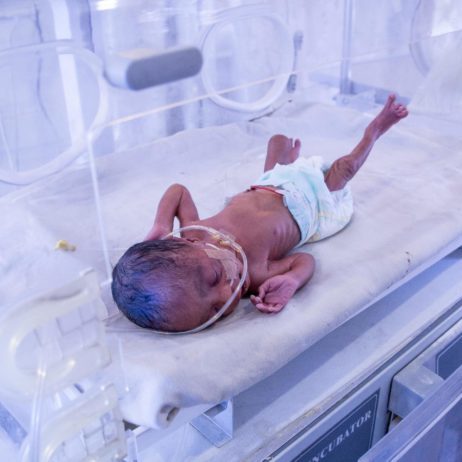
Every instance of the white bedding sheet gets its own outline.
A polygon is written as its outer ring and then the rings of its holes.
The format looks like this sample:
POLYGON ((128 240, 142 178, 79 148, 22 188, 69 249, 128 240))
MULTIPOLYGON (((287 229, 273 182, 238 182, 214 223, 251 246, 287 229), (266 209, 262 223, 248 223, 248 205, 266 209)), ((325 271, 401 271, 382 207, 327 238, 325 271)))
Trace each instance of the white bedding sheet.
MULTIPOLYGON (((273 316, 260 313, 245 299, 237 311, 205 331, 194 335, 166 337, 138 328, 123 318, 109 324, 110 336, 120 348, 128 391, 121 404, 124 417, 134 423, 162 429, 175 420, 176 410, 228 399, 271 374, 321 338, 364 309, 373 301, 420 269, 462 244, 462 143, 459 136, 453 136, 450 143, 442 143, 435 120, 423 138, 419 136, 423 119, 416 125, 411 115, 379 140, 367 162, 351 183, 355 201, 355 214, 349 226, 335 237, 300 248, 315 255, 317 266, 313 280, 300 291, 281 313, 273 316)), ((371 116, 333 106, 307 105, 294 107, 254 122, 188 131, 134 150, 100 158, 98 162, 103 215, 113 264, 129 245, 143 238, 151 225, 158 200, 168 185, 174 182, 183 183, 190 189, 202 216, 219 211, 227 197, 246 188, 259 176, 263 165, 267 140, 277 132, 302 139, 302 156, 322 155, 329 161, 349 152, 359 140, 371 116)), ((92 265, 104 281, 104 264, 98 238, 89 172, 85 166, 76 166, 63 174, 25 190, 0 203, 0 212, 9 220, 0 228, 2 279, 0 283, 0 299, 8 305, 38 288, 69 278, 79 269, 92 265), (53 246, 57 239, 66 239, 77 246, 76 252, 69 254, 55 253, 53 246)))
MULTIPOLYGON (((165 427, 172 421, 177 409, 205 403, 212 404, 231 397, 271 374, 325 335, 358 313, 409 275, 462 244, 462 150, 450 149, 427 139, 423 140, 405 128, 413 122, 411 117, 394 128, 378 142, 365 166, 352 183, 355 200, 355 213, 351 224, 337 236, 302 248, 315 256, 317 263, 316 272, 311 282, 301 290, 282 312, 272 316, 259 313, 245 300, 238 311, 204 332, 189 336, 163 337, 141 330, 116 334, 121 341, 130 392, 121 403, 125 418, 136 423, 154 427, 165 427)), ((217 155, 235 158, 237 162, 229 167, 220 163, 197 181, 187 177, 185 183, 207 212, 217 210, 227 194, 246 188, 258 174, 263 164, 265 142, 274 132, 302 138, 302 155, 320 154, 331 160, 349 151, 359 139, 370 117, 356 112, 325 106, 312 106, 283 117, 271 117, 247 125, 216 128, 214 139, 208 139, 206 148, 199 142, 195 149, 216 150, 217 155)), ((129 321, 119 320, 114 326, 123 329, 129 325, 129 321)))

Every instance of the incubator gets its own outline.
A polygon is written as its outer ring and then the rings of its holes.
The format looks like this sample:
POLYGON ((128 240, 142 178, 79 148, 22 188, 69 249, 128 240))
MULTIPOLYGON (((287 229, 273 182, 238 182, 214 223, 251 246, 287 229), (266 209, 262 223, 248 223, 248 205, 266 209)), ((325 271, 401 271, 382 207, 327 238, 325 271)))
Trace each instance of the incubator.
MULTIPOLYGON (((7 461, 318 461, 456 461, 462 458, 461 402, 462 344, 462 232, 461 184, 462 60, 458 59, 462 35, 462 5, 456 0, 255 0, 78 0, 21 0, 0 5, 0 83, 0 244, 0 455, 7 461), (206 323, 180 335, 166 335, 134 325, 119 312, 111 296, 112 271, 122 254, 149 231, 161 195, 172 182, 187 185, 203 217, 218 213, 227 198, 248 188, 262 173, 267 140, 277 132, 302 140, 302 156, 321 155, 328 163, 352 149, 390 92, 408 106, 411 115, 383 137, 352 184, 355 206, 353 221, 339 234, 298 249, 313 254, 318 266, 311 282, 275 317, 260 313, 244 298, 230 316, 222 316, 239 296, 246 281, 247 257, 231 236, 207 228, 210 240, 203 251, 222 265, 233 296, 206 323)), ((178 229, 172 236, 181 237, 188 229, 178 229)))

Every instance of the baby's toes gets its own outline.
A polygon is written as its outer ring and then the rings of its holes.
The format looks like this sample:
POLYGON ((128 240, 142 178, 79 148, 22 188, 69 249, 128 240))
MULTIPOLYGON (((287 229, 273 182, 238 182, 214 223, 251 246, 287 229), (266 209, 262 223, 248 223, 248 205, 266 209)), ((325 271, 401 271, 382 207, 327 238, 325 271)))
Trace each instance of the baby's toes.
POLYGON ((299 141, 297 139, 294 146, 290 150, 290 155, 299 157, 298 156, 300 152, 301 145, 299 141))
POLYGON ((396 94, 393 94, 393 93, 389 95, 388 96, 387 100, 385 104, 385 108, 392 108, 394 104, 394 102, 396 98, 396 94))
POLYGON ((401 107, 397 113, 397 115, 401 118, 406 117, 408 114, 407 108, 403 106, 402 109, 401 107))

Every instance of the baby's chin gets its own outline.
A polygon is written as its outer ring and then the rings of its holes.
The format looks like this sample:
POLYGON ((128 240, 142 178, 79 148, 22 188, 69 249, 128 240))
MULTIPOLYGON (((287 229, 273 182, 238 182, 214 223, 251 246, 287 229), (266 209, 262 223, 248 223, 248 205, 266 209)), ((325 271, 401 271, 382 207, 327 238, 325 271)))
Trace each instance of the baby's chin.
POLYGON ((238 305, 241 299, 241 295, 237 295, 235 300, 233 302, 223 314, 222 317, 225 317, 229 315, 234 312, 238 305))

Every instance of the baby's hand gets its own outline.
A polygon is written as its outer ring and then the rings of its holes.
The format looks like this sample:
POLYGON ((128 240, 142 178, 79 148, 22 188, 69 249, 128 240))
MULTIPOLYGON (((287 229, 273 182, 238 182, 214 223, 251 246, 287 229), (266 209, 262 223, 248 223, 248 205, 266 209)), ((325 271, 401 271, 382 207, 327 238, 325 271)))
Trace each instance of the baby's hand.
POLYGON ((253 295, 250 297, 251 301, 259 311, 267 313, 275 313, 280 311, 285 306, 295 293, 298 287, 297 281, 288 274, 284 274, 280 275, 274 276, 264 282, 259 288, 258 296, 253 295))

